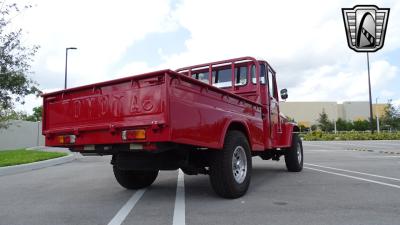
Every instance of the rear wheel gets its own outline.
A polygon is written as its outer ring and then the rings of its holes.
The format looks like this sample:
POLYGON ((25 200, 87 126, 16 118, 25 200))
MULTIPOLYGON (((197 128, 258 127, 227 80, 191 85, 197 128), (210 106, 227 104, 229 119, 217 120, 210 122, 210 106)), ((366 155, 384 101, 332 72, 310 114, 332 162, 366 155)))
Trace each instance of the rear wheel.
POLYGON ((115 177, 119 184, 125 188, 130 189, 138 189, 146 187, 151 185, 155 180, 158 174, 158 171, 146 171, 126 170, 122 170, 117 167, 114 164, 113 169, 115 177))
POLYGON ((293 172, 299 172, 302 170, 303 166, 303 149, 302 142, 298 135, 299 134, 293 134, 292 140, 292 144, 290 148, 285 149, 285 160, 286 166, 288 171, 293 172))
POLYGON ((210 168, 210 182, 215 192, 222 197, 227 198, 237 198, 243 196, 246 192, 250 183, 252 164, 250 149, 246 136, 241 131, 229 131, 227 134, 224 145, 224 149, 216 153, 212 161, 210 168))

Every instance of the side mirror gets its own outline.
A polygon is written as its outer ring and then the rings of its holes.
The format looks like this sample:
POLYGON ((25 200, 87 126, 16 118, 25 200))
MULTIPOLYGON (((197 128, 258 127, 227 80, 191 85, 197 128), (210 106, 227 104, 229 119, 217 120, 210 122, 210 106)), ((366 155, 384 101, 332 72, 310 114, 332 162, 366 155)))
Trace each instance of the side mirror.
POLYGON ((285 100, 289 97, 288 96, 287 89, 285 88, 281 90, 280 93, 282 99, 285 100))

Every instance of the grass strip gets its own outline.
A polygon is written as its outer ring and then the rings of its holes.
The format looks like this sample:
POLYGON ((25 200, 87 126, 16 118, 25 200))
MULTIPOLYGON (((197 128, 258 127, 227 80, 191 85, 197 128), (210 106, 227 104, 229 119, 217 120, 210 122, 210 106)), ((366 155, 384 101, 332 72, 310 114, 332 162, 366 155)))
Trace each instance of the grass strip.
POLYGON ((314 131, 310 133, 305 133, 301 134, 301 137, 306 141, 336 141, 340 140, 344 141, 353 140, 400 140, 400 132, 379 132, 381 133, 373 132, 375 133, 367 132, 361 132, 353 131, 342 133, 338 133, 336 134, 332 133, 328 133, 320 131, 314 131))
POLYGON ((40 161, 66 156, 67 155, 66 153, 54 152, 49 152, 33 150, 18 149, 16 150, 8 150, 0 151, 0 167, 4 167, 9 166, 24 164, 40 161))

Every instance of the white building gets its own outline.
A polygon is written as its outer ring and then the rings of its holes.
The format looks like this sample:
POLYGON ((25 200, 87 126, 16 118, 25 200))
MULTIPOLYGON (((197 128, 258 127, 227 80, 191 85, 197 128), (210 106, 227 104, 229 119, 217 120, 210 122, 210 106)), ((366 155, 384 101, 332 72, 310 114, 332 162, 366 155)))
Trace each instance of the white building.
MULTIPOLYGON (((329 119, 333 121, 339 119, 339 118, 351 121, 369 119, 369 102, 348 102, 343 102, 341 105, 336 102, 280 102, 280 109, 282 113, 289 117, 294 119, 298 123, 306 126, 310 126, 317 123, 320 114, 324 111, 327 113, 329 119)), ((374 118, 378 112, 378 116, 382 116, 384 113, 384 109, 387 104, 373 104, 373 110, 374 118)))

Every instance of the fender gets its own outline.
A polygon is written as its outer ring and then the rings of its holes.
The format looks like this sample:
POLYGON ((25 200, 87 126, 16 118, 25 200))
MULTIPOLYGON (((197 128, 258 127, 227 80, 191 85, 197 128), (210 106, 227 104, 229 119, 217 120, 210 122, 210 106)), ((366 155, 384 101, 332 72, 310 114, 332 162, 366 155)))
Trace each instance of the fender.
POLYGON ((300 130, 297 124, 296 123, 286 122, 288 123, 284 123, 282 127, 282 136, 281 134, 278 146, 279 145, 278 147, 282 148, 286 148, 291 146, 292 141, 292 137, 293 137, 292 133, 296 133, 300 131, 300 130))
POLYGON ((247 123, 243 121, 239 120, 233 120, 230 118, 228 118, 228 119, 225 123, 223 131, 221 135, 220 140, 218 144, 218 149, 222 149, 223 147, 225 138, 227 133, 229 129, 235 129, 243 132, 246 136, 249 142, 250 147, 252 148, 253 144, 251 138, 249 137, 251 137, 247 123))

